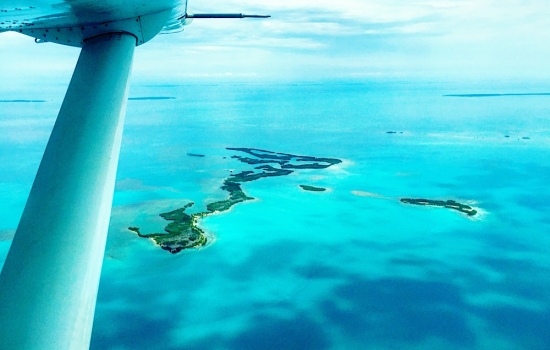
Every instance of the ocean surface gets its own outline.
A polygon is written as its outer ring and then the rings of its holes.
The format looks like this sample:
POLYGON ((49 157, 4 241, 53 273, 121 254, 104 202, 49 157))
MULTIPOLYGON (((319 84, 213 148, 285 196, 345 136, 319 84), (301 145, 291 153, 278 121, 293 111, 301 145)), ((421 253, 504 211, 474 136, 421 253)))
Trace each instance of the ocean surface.
MULTIPOLYGON (((278 349, 550 349, 550 123, 550 86, 505 83, 441 83, 382 81, 309 83, 187 83, 183 85, 134 85, 131 89, 108 240, 90 349, 202 349, 207 350, 278 349), (157 215, 195 202, 190 212, 204 211, 206 204, 228 196, 219 188, 231 172, 246 168, 227 147, 245 147, 308 156, 338 158, 344 162, 325 169, 300 169, 289 175, 243 183, 243 191, 257 199, 236 205, 229 211, 204 218, 199 225, 214 239, 204 248, 172 254, 126 229, 137 225, 147 232, 161 232, 168 222, 157 215), (401 204, 399 198, 452 199, 478 209, 473 218, 450 209, 401 204), (299 184, 327 188, 327 192, 306 192, 299 184)), ((66 87, 62 85, 3 91, 0 106, 0 264, 5 258, 66 87)))

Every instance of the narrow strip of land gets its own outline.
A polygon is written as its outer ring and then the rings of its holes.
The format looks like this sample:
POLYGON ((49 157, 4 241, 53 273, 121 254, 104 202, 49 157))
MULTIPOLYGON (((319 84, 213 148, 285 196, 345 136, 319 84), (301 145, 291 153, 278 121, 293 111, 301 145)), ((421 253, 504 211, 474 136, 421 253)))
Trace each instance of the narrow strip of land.
POLYGON ((426 206, 431 206, 447 208, 461 212, 469 216, 473 216, 477 214, 477 211, 473 208, 467 205, 459 203, 453 200, 445 200, 447 201, 439 200, 433 200, 421 198, 402 198, 400 201, 403 203, 408 204, 426 206))

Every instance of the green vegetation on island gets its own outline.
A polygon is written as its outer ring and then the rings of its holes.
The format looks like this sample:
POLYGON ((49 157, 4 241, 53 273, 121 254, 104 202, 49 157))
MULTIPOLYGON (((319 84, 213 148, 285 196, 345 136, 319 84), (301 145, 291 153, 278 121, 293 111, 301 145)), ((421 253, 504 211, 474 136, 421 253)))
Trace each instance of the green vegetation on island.
POLYGON ((152 239, 163 249, 175 253, 188 248, 199 247, 207 243, 207 239, 204 233, 196 224, 197 218, 202 217, 202 213, 189 215, 183 212, 188 208, 194 205, 194 203, 189 203, 183 207, 166 213, 161 213, 160 216, 166 220, 171 221, 165 228, 166 233, 162 233, 142 234, 138 227, 129 227, 128 229, 138 234, 139 237, 148 238, 152 239))
MULTIPOLYGON (((262 178, 269 177, 285 176, 293 173, 293 169, 323 169, 342 162, 341 160, 332 158, 321 158, 280 153, 251 148, 227 148, 227 150, 248 153, 248 157, 233 155, 232 158, 249 165, 259 165, 251 170, 243 171, 237 174, 233 174, 226 179, 220 188, 230 194, 227 199, 213 202, 206 205, 206 211, 189 215, 184 211, 195 204, 190 203, 181 208, 165 213, 160 214, 161 217, 170 222, 164 229, 166 233, 141 234, 139 227, 128 227, 129 230, 144 238, 150 238, 163 249, 173 253, 177 253, 185 249, 203 247, 207 242, 207 238, 203 230, 197 226, 197 219, 216 213, 227 211, 235 204, 255 199, 246 195, 241 187, 241 183, 254 181, 262 178)), ((304 190, 313 191, 326 191, 323 188, 305 185, 300 185, 304 190)), ((200 156, 202 155, 187 154, 193 156, 200 156)))
POLYGON ((233 182, 228 180, 224 180, 224 184, 221 189, 229 192, 229 198, 225 200, 214 202, 207 205, 207 209, 209 213, 218 212, 222 212, 230 209, 235 204, 249 200, 253 200, 253 197, 248 197, 242 190, 240 186, 237 182, 233 182))
POLYGON ((270 163, 277 163, 284 169, 294 168, 295 169, 318 169, 327 168, 333 165, 341 163, 341 160, 333 158, 322 158, 307 156, 298 156, 290 154, 273 152, 260 149, 248 148, 226 148, 229 150, 233 150, 248 153, 248 154, 260 159, 260 160, 252 158, 239 156, 234 156, 232 157, 249 164, 270 163), (291 162, 309 162, 309 164, 294 164, 291 162))
POLYGON ((321 192, 326 191, 326 189, 321 187, 317 187, 308 185, 299 185, 303 190, 315 192, 321 192))
POLYGON ((419 199, 409 198, 403 198, 400 200, 402 203, 409 204, 427 206, 431 206, 442 207, 458 211, 468 215, 469 216, 473 216, 477 214, 477 211, 473 208, 467 205, 459 203, 453 200, 449 200, 445 201, 441 200, 432 200, 420 198, 419 199))

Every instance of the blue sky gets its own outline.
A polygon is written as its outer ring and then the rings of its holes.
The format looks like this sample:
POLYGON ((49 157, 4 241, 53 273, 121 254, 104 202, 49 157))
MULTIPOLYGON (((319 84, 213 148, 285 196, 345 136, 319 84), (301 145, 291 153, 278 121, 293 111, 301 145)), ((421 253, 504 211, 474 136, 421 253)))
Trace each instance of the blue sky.
MULTIPOLYGON (((134 81, 202 79, 264 79, 310 81, 326 79, 413 78, 445 80, 549 79, 550 71, 547 67, 547 59, 550 55, 550 24, 550 2, 541 0, 504 1, 486 0, 343 0, 338 2, 323 0, 231 0, 222 2, 210 0, 189 0, 189 6, 195 12, 228 12, 265 13, 274 16, 267 20, 196 20, 182 33, 160 36, 137 50, 134 73, 134 81)), ((0 76, 4 78, 17 74, 19 81, 39 76, 58 77, 66 82, 78 57, 78 49, 49 44, 35 44, 31 38, 11 33, 2 33, 0 37, 1 63, 0 76)))

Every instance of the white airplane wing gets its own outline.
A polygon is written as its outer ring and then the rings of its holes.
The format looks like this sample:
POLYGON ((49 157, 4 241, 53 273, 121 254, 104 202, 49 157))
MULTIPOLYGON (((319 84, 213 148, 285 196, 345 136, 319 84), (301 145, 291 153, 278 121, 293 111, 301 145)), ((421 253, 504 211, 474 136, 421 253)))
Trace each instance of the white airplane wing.
POLYGON ((120 32, 129 31, 138 36, 138 45, 142 44, 154 37, 163 26, 170 26, 179 25, 186 12, 186 1, 176 0, 157 0, 153 1, 133 0, 75 0, 65 1, 57 0, 13 1, 1 0, 0 5, 0 31, 13 31, 34 37, 40 42, 53 42, 73 46, 81 46, 84 39, 106 32, 120 32), (155 25, 142 25, 145 20, 149 22, 156 21, 155 25))
POLYGON ((104 22, 112 22, 177 8, 185 10, 185 3, 178 0, 156 0, 152 1, 134 0, 15 0, 1 0, 0 5, 0 29, 16 31, 32 27, 50 29, 55 28, 72 27, 84 24, 96 24, 104 22))

